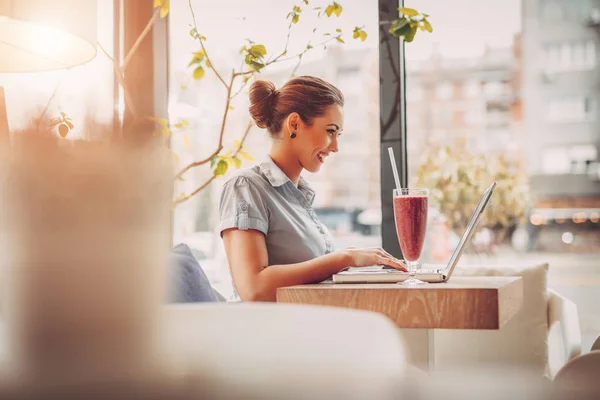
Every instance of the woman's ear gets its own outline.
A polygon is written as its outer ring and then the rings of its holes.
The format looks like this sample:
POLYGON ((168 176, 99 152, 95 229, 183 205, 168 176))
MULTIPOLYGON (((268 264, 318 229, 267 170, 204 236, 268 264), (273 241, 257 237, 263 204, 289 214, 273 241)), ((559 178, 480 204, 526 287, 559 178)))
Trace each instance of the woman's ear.
POLYGON ((287 121, 287 128, 290 133, 294 133, 298 131, 301 127, 302 123, 302 121, 298 113, 294 112, 288 116, 287 121))

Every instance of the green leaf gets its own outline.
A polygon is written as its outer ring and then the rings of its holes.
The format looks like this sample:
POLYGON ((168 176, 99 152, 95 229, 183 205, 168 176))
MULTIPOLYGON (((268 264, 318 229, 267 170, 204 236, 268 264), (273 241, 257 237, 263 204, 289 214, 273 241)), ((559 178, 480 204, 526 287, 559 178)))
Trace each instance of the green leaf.
POLYGON ((404 40, 409 43, 412 42, 416 34, 418 28, 416 27, 418 26, 411 26, 409 32, 404 36, 404 40))
POLYGON ((234 111, 233 110, 235 109, 233 105, 229 105, 228 110, 234 111))
POLYGON ((326 8, 325 12, 327 16, 327 17, 331 17, 335 9, 335 7, 333 3, 332 5, 330 5, 326 8))
POLYGON ((315 28, 311 31, 314 33, 316 32, 317 28, 315 28))
POLYGON ((365 41, 367 37, 367 33, 366 32, 361 30, 360 33, 360 37, 361 41, 365 41))
POLYGON ((184 127, 182 123, 177 123, 176 125, 175 123, 175 128, 178 129, 183 129, 183 127, 184 127))
POLYGON ((414 9, 410 8, 402 7, 404 8, 399 8, 398 11, 404 15, 411 17, 419 15, 419 12, 414 9))
POLYGON ((210 166, 214 171, 214 169, 221 158, 221 157, 217 155, 217 156, 212 157, 210 162, 210 166))
POLYGON ((205 61, 205 66, 208 68, 212 68, 212 65, 208 59, 205 61))
POLYGON ((254 158, 249 153, 242 149, 240 149, 239 152, 243 159, 247 161, 252 162, 254 161, 254 158))
POLYGON ((309 50, 313 48, 313 46, 309 44, 307 44, 306 49, 307 50, 309 50))
POLYGON ((171 150, 172 155, 174 160, 176 164, 179 164, 180 163, 180 159, 178 155, 173 151, 171 150))
POLYGON ((293 12, 298 13, 302 12, 303 11, 299 8, 301 7, 295 6, 293 8, 293 12))
POLYGON ((303 0, 303 1, 305 5, 309 5, 309 0, 303 0))
POLYGON ((200 66, 196 68, 193 73, 193 77, 195 80, 199 80, 202 79, 205 73, 204 67, 200 66))
POLYGON ((389 29, 389 31, 393 36, 397 38, 403 36, 404 36, 408 33, 410 29, 410 25, 408 20, 404 18, 401 18, 394 21, 389 29))
POLYGON ((335 38, 337 39, 336 40, 341 43, 345 43, 343 39, 339 36, 335 38))
POLYGON ((213 175, 217 177, 225 175, 228 169, 228 163, 224 159, 220 159, 216 164, 214 168, 213 169, 213 175))
POLYGON ((342 31, 339 27, 338 29, 337 27, 336 32, 341 33, 342 31))
POLYGON ((177 179, 178 181, 183 182, 186 180, 181 176, 180 175, 177 179))
POLYGON ((201 51, 194 52, 193 55, 194 58, 200 61, 202 61, 205 57, 206 56, 204 50, 199 50, 201 51))
POLYGON ((232 157, 231 160, 232 160, 235 167, 237 169, 241 168, 242 162, 242 160, 236 157, 232 157))
POLYGON ((431 24, 426 20, 423 20, 423 27, 422 29, 426 31, 431 32, 433 31, 431 24))
POLYGON ((297 24, 299 21, 299 15, 297 14, 295 14, 292 19, 292 23, 295 24, 297 24))
POLYGON ((240 149, 242 144, 240 140, 236 139, 235 141, 234 139, 233 146, 234 150, 236 151, 240 149))
POLYGON ((189 33, 192 38, 197 39, 198 37, 198 33, 196 28, 192 28, 189 33))
POLYGON ((166 17, 169 12, 169 0, 163 0, 162 7, 161 5, 160 12, 160 18, 162 18, 166 17))
POLYGON ((189 126, 189 121, 188 121, 184 119, 180 121, 182 122, 181 123, 185 126, 189 126))
POLYGON ((205 41, 208 39, 204 36, 199 37, 201 38, 201 40, 205 41))
POLYGON ((261 44, 255 44, 257 45, 252 45, 249 50, 248 50, 251 55, 256 58, 260 58, 266 55, 267 51, 265 46, 261 44))

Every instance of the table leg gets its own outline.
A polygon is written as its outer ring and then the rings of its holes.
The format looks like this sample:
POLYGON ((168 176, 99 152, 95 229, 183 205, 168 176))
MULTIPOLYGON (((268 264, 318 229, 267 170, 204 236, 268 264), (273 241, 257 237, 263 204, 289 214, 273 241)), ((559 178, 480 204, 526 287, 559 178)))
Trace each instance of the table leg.
POLYGON ((408 362, 414 366, 424 371, 432 371, 433 369, 435 357, 433 346, 434 338, 434 330, 424 329, 399 329, 405 345, 408 355, 408 362))
POLYGON ((435 367, 435 345, 434 347, 435 340, 434 335, 435 331, 433 329, 429 329, 428 331, 427 329, 427 340, 428 362, 428 371, 430 372, 434 371, 435 367))

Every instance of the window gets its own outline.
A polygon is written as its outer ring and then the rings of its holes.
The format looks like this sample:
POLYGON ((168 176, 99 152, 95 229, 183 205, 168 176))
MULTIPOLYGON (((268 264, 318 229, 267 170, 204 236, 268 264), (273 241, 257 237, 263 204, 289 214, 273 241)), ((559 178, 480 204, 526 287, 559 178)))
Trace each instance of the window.
MULTIPOLYGON (((331 155, 319 173, 303 175, 316 190, 315 205, 323 209, 349 205, 371 208, 380 208, 379 194, 379 105, 378 4, 376 0, 344 0, 342 15, 329 18, 323 15, 319 18, 313 8, 328 5, 311 1, 307 7, 302 1, 284 0, 266 0, 259 2, 224 0, 216 3, 209 0, 192 0, 198 28, 207 39, 205 45, 211 62, 226 81, 232 68, 239 70, 244 58, 239 51, 250 40, 265 46, 268 58, 284 50, 290 20, 285 17, 296 5, 302 9, 298 24, 293 24, 286 56, 291 59, 264 68, 256 78, 271 80, 279 88, 289 79, 298 63, 296 55, 305 50, 309 41, 314 47, 304 55, 295 73, 318 76, 338 86, 345 96, 345 131, 340 138, 338 153, 331 155), (343 29, 344 45, 332 39, 325 47, 316 45, 328 39, 323 33, 337 34, 337 28, 343 29), (363 26, 368 35, 366 41, 353 39, 352 32, 356 26, 363 26)), ((205 68, 203 79, 194 80, 189 64, 193 53, 200 51, 200 44, 189 35, 192 21, 188 1, 171 1, 169 32, 169 113, 172 124, 184 116, 189 122, 185 141, 183 133, 173 132, 172 147, 179 157, 181 165, 208 157, 216 148, 224 109, 225 89, 212 70, 205 68)), ((218 202, 222 184, 236 169, 232 166, 224 177, 216 179, 197 196, 177 207, 174 214, 174 235, 176 242, 197 241, 202 238, 206 258, 201 265, 213 271, 211 283, 224 293, 231 295, 226 259, 218 231, 218 202), (210 221, 201 224, 198 220, 210 221)), ((224 152, 232 149, 235 141, 241 138, 249 121, 247 86, 233 99, 228 115, 223 144, 224 152)), ((252 128, 244 144, 245 149, 256 161, 243 160, 241 168, 257 165, 267 154, 272 142, 267 133, 257 128, 252 128)), ((349 233, 332 230, 337 248, 349 245, 345 241, 351 238, 354 246, 381 244, 381 236, 356 230, 350 225, 349 233)), ((190 193, 213 176, 209 166, 201 166, 184 175, 185 181, 177 183, 176 193, 190 193)), ((237 78, 235 92, 241 88, 243 78, 237 78)))
POLYGON ((567 174, 571 173, 578 174, 585 174, 587 171, 587 166, 598 159, 597 149, 594 145, 586 144, 581 145, 566 146, 556 147, 552 147, 544 149, 542 155, 542 170, 548 174, 567 174))
POLYGON ((418 102, 423 100, 424 96, 424 91, 419 81, 416 82, 412 80, 407 80, 406 97, 407 101, 412 102, 418 102))
POLYGON ((556 21, 561 20, 564 16, 563 7, 560 0, 544 0, 540 2, 541 10, 541 16, 543 20, 551 22, 552 21, 556 21))
MULTIPOLYGON (((576 301, 582 318, 582 346, 589 348, 600 330, 600 317, 591 305, 586 268, 592 267, 600 254, 600 219, 595 209, 585 211, 586 223, 574 223, 570 217, 560 224, 547 220, 535 226, 530 219, 536 209, 543 206, 557 209, 575 204, 588 204, 591 209, 600 206, 600 189, 594 189, 588 176, 570 174, 594 173, 600 123, 597 117, 597 32, 586 25, 586 18, 591 17, 591 0, 482 0, 476 1, 405 0, 404 5, 430 14, 434 31, 429 35, 417 35, 412 43, 405 45, 407 62, 419 61, 427 67, 410 71, 406 80, 433 82, 459 82, 463 88, 457 101, 449 101, 451 89, 437 88, 424 110, 422 124, 407 127, 409 186, 430 189, 429 222, 421 260, 425 263, 446 263, 481 193, 481 182, 503 175, 480 225, 481 235, 475 239, 460 262, 464 265, 482 263, 482 255, 489 263, 526 263, 531 260, 551 257, 554 267, 548 274, 548 287, 576 301), (464 111, 465 125, 457 126, 448 120, 448 112, 464 111), (567 283, 556 268, 567 268, 573 279, 567 283), (506 239, 495 243, 489 238, 506 233, 506 239), (499 53, 507 55, 504 59, 490 56, 499 53), (463 16, 468 14, 470 22, 465 25, 463 16), (561 205, 555 200, 566 197, 561 205)), ((600 282, 593 283, 595 305, 600 301, 600 282)), ((419 109, 415 103, 407 102, 407 114, 411 115, 419 109)))
POLYGON ((501 82, 493 81, 492 82, 488 82, 484 83, 483 90, 486 96, 491 97, 501 96, 502 95, 507 94, 508 90, 505 83, 501 82))
POLYGON ((596 46, 594 40, 585 40, 587 41, 568 42, 546 45, 544 49, 545 55, 545 60, 544 67, 547 72, 560 72, 586 70, 594 69, 596 65, 596 46))
POLYGON ((566 97, 554 98, 549 101, 546 115, 549 122, 582 122, 595 120, 596 114, 596 103, 593 98, 580 96, 568 96, 566 97))
POLYGON ((480 93, 481 89, 481 85, 478 81, 470 80, 464 84, 463 89, 465 97, 469 98, 473 98, 477 97, 480 93))
POLYGON ((452 109, 448 106, 441 105, 437 105, 433 110, 434 121, 436 126, 447 127, 452 121, 452 109))
POLYGON ((442 82, 437 84, 436 89, 436 98, 442 100, 448 100, 452 98, 454 94, 454 87, 452 83, 453 82, 442 82))

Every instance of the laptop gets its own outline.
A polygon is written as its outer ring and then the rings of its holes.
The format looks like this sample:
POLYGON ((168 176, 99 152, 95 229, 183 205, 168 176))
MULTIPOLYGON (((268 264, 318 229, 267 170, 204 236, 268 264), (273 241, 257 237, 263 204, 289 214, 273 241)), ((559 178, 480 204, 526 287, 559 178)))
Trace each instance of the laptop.
MULTIPOLYGON (((474 212, 460 240, 447 265, 423 265, 421 269, 415 274, 415 278, 426 282, 435 283, 447 282, 450 278, 460 258, 465 247, 474 233, 481 216, 487 205, 497 184, 494 181, 489 188, 485 191, 474 212)), ((410 277, 408 272, 399 271, 390 267, 373 266, 373 267, 350 268, 333 275, 332 279, 334 283, 395 283, 402 282, 410 277)))

